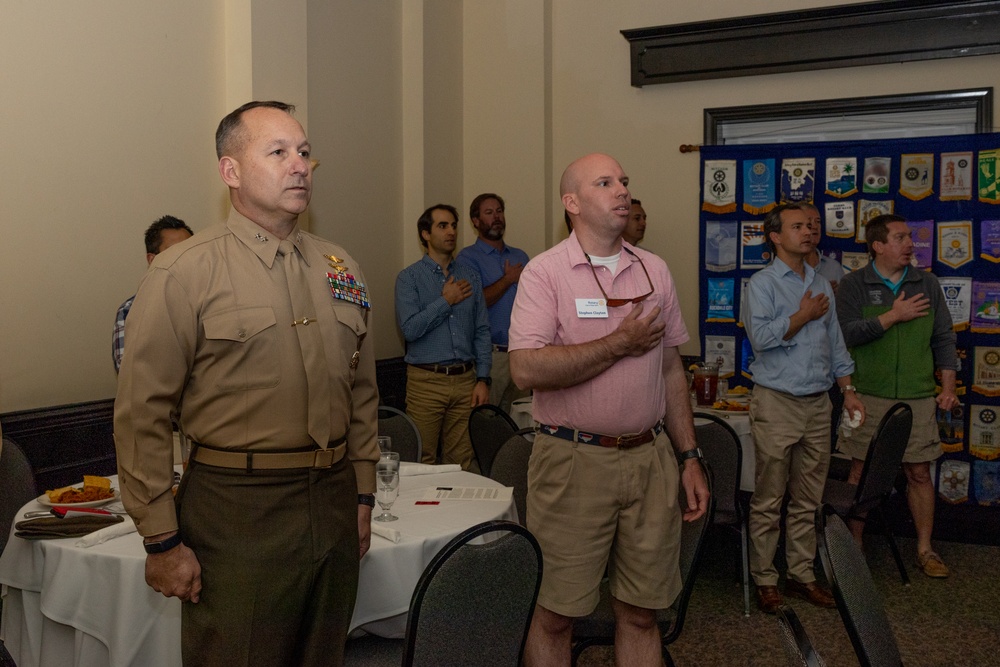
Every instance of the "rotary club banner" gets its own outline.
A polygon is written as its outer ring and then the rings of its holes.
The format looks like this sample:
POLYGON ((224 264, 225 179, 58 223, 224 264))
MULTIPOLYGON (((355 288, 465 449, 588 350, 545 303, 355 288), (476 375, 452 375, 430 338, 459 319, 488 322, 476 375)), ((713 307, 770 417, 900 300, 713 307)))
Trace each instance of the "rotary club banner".
POLYGON ((735 322, 734 309, 734 280, 730 278, 709 278, 707 283, 708 305, 707 322, 735 322))
POLYGON ((981 248, 980 257, 990 262, 996 263, 1000 263, 1000 220, 984 220, 980 222, 981 236, 981 248))
POLYGON ((735 212, 736 208, 735 192, 736 180, 736 160, 705 160, 704 165, 704 200, 702 206, 703 210, 719 214, 735 212))
POLYGON ((836 238, 852 238, 855 234, 855 226, 854 203, 850 201, 843 202, 829 202, 824 205, 825 213, 825 230, 827 235, 836 238))
POLYGON ((710 221, 705 223, 705 267, 707 271, 720 272, 734 270, 736 266, 738 241, 738 228, 736 222, 728 222, 710 221))
POLYGON ((970 200, 972 195, 972 152, 950 152, 941 154, 940 192, 939 199, 943 201, 962 200, 970 200))
POLYGON ((1000 334, 1000 282, 990 282, 974 281, 972 291, 972 317, 970 329, 975 333, 1000 334))
POLYGON ((871 157, 865 159, 864 175, 863 180, 863 192, 867 194, 888 194, 890 187, 890 180, 891 158, 887 157, 871 157))
POLYGON ((907 224, 911 229, 913 244, 913 257, 912 261, 917 268, 924 270, 930 270, 932 265, 933 257, 934 222, 930 220, 923 221, 909 221, 907 224))
POLYGON ((741 375, 745 378, 752 380, 752 373, 750 370, 750 366, 754 359, 752 347, 748 338, 744 337, 741 346, 741 375))
POLYGON ((963 451, 964 447, 964 409, 961 405, 952 410, 936 409, 936 416, 942 451, 949 453, 955 453, 963 451))
POLYGON ((1000 396, 1000 348, 994 347, 986 347, 976 346, 974 353, 974 374, 972 390, 977 393, 987 396, 1000 396))
POLYGON ((953 330, 962 332, 970 327, 970 318, 972 287, 972 279, 968 277, 939 277, 939 281, 953 324, 953 330))
POLYGON ((826 163, 826 188, 825 193, 835 197, 842 198, 857 193, 857 158, 827 158, 826 163))
POLYGON ((1000 149, 980 151, 978 166, 979 179, 978 184, 980 202, 991 204, 1000 204, 1000 175, 998 171, 1000 167, 1000 149))
POLYGON ((815 158, 792 158, 782 160, 781 183, 781 194, 780 199, 781 203, 810 202, 814 201, 815 175, 815 158))
POLYGON ((973 486, 977 503, 982 506, 992 506, 1000 504, 1000 461, 984 461, 980 460, 973 463, 973 486))
POLYGON ((952 268, 956 268, 972 261, 972 221, 956 221, 954 222, 938 222, 938 261, 952 268))
POLYGON ((705 336, 705 358, 706 362, 715 362, 719 367, 719 379, 727 378, 735 376, 735 337, 731 336, 705 336))
POLYGON ((763 215, 776 207, 775 194, 776 189, 775 168, 775 159, 765 159, 761 160, 743 160, 743 211, 753 215, 763 215))
POLYGON ((985 460, 994 460, 1000 457, 1000 423, 998 419, 997 406, 979 405, 971 405, 970 410, 970 445, 969 450, 972 455, 985 460))
POLYGON ((938 494, 941 499, 952 504, 968 502, 969 490, 970 462, 955 460, 944 460, 939 463, 940 474, 938 484, 938 494))
POLYGON ((745 305, 744 300, 747 296, 748 292, 748 286, 751 278, 743 277, 741 280, 740 295, 740 321, 737 323, 739 327, 743 328, 742 316, 745 311, 745 305))
POLYGON ((741 246, 740 269, 759 269, 764 267, 771 261, 771 253, 765 241, 762 222, 744 221, 741 224, 741 246))
POLYGON ((845 269, 849 271, 853 271, 862 268, 868 264, 870 260, 870 258, 867 252, 844 251, 842 255, 842 264, 845 269))
POLYGON ((901 180, 899 194, 904 197, 916 201, 923 199, 933 193, 934 169, 934 154, 902 154, 900 159, 901 163, 901 180))
POLYGON ((857 229, 856 240, 859 243, 866 243, 865 237, 864 226, 871 220, 880 215, 888 214, 892 214, 894 209, 894 200, 869 200, 859 199, 858 204, 857 215, 859 222, 857 229))

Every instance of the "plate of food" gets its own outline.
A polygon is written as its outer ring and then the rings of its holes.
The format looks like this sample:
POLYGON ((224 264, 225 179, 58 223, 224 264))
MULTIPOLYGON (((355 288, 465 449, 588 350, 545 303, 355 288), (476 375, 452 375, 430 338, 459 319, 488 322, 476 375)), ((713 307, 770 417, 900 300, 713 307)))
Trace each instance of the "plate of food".
POLYGON ((119 499, 119 495, 116 489, 112 488, 110 480, 103 477, 85 475, 82 486, 69 486, 47 491, 36 499, 38 503, 46 507, 61 506, 86 507, 96 507, 107 504, 119 499))
POLYGON ((744 398, 729 399, 717 401, 713 404, 712 409, 717 410, 731 412, 744 412, 749 410, 750 398, 742 397, 744 398))

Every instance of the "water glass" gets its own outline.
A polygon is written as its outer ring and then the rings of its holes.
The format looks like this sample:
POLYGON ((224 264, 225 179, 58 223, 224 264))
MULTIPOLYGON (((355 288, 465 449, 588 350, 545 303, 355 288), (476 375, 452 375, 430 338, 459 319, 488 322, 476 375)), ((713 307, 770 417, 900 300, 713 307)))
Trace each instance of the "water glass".
POLYGON ((385 522, 390 522, 399 519, 390 513, 391 506, 398 497, 399 483, 399 475, 397 470, 378 470, 377 473, 376 499, 382 511, 380 515, 373 518, 374 521, 385 522))
POLYGON ((394 471, 398 473, 400 462, 400 457, 398 452, 386 451, 388 452, 382 452, 376 469, 377 471, 388 470, 394 471))
POLYGON ((378 446, 381 453, 385 453, 391 451, 391 437, 387 436, 378 436, 377 439, 378 446))

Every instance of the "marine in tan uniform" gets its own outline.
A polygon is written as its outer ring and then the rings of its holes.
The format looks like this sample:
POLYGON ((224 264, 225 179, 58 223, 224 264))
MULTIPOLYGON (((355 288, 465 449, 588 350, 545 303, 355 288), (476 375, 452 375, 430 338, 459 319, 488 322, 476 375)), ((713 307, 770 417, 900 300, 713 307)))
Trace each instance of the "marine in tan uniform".
POLYGON ((115 436, 123 500, 147 546, 146 580, 156 591, 183 600, 182 649, 185 664, 339 665, 356 595, 359 562, 370 542, 370 496, 375 486, 377 390, 364 275, 344 249, 298 229, 297 218, 307 207, 311 192, 310 145, 289 104, 255 101, 223 118, 216 136, 220 173, 229 190, 233 207, 228 220, 157 256, 142 283, 127 322, 128 341, 120 375, 115 410, 115 436), (174 501, 170 414, 177 411, 183 432, 196 444, 174 501))

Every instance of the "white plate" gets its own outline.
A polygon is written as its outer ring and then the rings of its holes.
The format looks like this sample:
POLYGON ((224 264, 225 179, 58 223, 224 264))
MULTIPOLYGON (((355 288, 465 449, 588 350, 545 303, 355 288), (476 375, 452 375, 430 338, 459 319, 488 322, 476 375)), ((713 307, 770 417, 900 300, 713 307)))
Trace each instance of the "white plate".
POLYGON ((109 498, 85 502, 71 503, 55 503, 51 502, 46 494, 41 495, 35 500, 40 504, 47 507, 59 506, 88 508, 89 507, 98 507, 115 501, 120 499, 117 489, 111 489, 114 495, 109 498))

